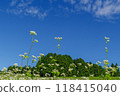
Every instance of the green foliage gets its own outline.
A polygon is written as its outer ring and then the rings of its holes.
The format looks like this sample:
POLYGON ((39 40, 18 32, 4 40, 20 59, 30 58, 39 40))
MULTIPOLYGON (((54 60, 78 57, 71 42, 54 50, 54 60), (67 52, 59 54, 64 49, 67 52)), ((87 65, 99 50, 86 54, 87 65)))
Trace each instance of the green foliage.
MULTIPOLYGON (((11 72, 15 74, 25 74, 25 76, 33 78, 36 77, 40 76, 38 77, 94 77, 92 76, 97 77, 103 78, 109 80, 107 79, 111 79, 111 76, 115 77, 120 76, 120 72, 118 66, 118 64, 114 65, 115 64, 111 64, 111 67, 109 68, 109 72, 111 72, 110 74, 106 74, 105 71, 105 69, 101 66, 97 64, 92 64, 92 62, 85 62, 82 58, 74 59, 74 60, 68 55, 60 55, 62 54, 57 55, 56 53, 49 53, 45 56, 42 56, 37 63, 35 67, 27 66, 10 66, 8 67, 7 72, 11 72), (114 75, 113 72, 110 70, 114 69, 118 69, 116 71, 112 70, 114 71, 114 75)), ((3 74, 5 74, 4 72, 3 74)))

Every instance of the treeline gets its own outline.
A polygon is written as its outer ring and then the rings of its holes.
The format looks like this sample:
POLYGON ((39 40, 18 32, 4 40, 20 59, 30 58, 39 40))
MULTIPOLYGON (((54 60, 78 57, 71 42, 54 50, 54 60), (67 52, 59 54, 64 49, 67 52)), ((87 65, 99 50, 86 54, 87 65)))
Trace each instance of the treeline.
MULTIPOLYGON (((103 67, 99 65, 95 64, 92 64, 92 62, 86 62, 82 59, 80 58, 76 59, 72 59, 69 55, 63 55, 59 54, 59 55, 51 53, 50 53, 45 56, 41 57, 41 58, 37 63, 35 67, 31 67, 29 66, 30 73, 33 74, 38 74, 42 77, 49 77, 53 76, 62 77, 77 77, 86 76, 84 77, 92 76, 96 77, 100 76, 104 76, 105 75, 105 71, 103 67)), ((120 74, 119 67, 116 72, 113 75, 111 72, 111 76, 118 77, 116 76, 120 76, 120 74)), ((15 68, 14 66, 10 66, 7 71, 12 70, 15 68)), ((21 73, 24 73, 24 71, 26 68, 26 66, 25 66, 20 70, 22 70, 21 73)), ((116 65, 112 64, 111 67, 113 68, 117 68, 117 63, 116 65)), ((22 67, 17 67, 18 69, 18 70, 22 67)))

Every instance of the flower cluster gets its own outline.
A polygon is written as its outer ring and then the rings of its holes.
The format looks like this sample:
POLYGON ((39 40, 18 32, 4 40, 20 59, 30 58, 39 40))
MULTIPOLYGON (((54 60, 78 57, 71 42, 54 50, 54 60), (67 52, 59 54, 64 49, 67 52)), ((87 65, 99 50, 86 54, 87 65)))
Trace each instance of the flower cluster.
POLYGON ((56 55, 58 52, 59 47, 60 49, 60 44, 59 43, 62 39, 62 37, 55 37, 54 40, 55 38, 58 42, 57 46, 57 50, 56 55))
POLYGON ((34 31, 30 31, 30 35, 36 35, 38 34, 34 31))

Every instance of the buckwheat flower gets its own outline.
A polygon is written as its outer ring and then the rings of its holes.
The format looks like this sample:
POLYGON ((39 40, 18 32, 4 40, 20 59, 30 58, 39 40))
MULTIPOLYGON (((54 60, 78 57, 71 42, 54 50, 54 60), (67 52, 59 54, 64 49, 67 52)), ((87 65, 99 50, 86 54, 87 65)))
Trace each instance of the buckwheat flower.
POLYGON ((73 77, 76 77, 76 75, 73 75, 73 77))
POLYGON ((112 67, 109 67, 109 69, 112 69, 112 67))
POLYGON ((61 67, 61 70, 65 69, 63 68, 65 67, 61 67))
POLYGON ((100 60, 99 62, 98 60, 98 64, 101 64, 100 60))
POLYGON ((83 63, 78 63, 79 66, 83 65, 81 64, 83 63))
POLYGON ((56 72, 60 72, 58 70, 54 69, 51 71, 56 72))
POLYGON ((27 69, 29 69, 28 65, 26 68, 27 69))
POLYGON ((61 73, 61 77, 62 76, 66 77, 66 74, 65 73, 61 73))
POLYGON ((19 56, 24 58, 25 56, 20 54, 19 56))
POLYGON ((50 60, 51 59, 54 57, 50 56, 50 60))
POLYGON ((19 65, 16 63, 13 65, 16 67, 19 65))
POLYGON ((30 31, 30 35, 36 35, 38 34, 34 31, 30 31))
POLYGON ((63 37, 60 37, 60 41, 62 38, 63 37))
POLYGON ((116 66, 119 68, 120 68, 120 66, 116 66))
POLYGON ((57 37, 53 38, 56 39, 57 39, 57 37))
POLYGON ((50 64, 53 65, 55 64, 50 64))
POLYGON ((105 50, 107 50, 107 47, 105 47, 105 50))
POLYGON ((37 43, 38 43, 38 40, 35 39, 34 41, 37 43))
POLYGON ((88 63, 87 62, 88 66, 92 66, 88 63))
POLYGON ((104 73, 108 74, 111 72, 108 71, 104 73))
POLYGON ((85 66, 86 69, 89 67, 85 66))
POLYGON ((37 60, 33 59, 33 63, 34 62, 37 60))
POLYGON ((60 45, 61 44, 56 45, 59 47, 60 45))
POLYGON ((5 72, 6 70, 7 72, 7 67, 6 69, 5 67, 1 70, 5 72))
POLYGON ((25 57, 27 54, 28 53, 24 53, 25 57))
POLYGON ((56 37, 53 39, 61 40, 63 38, 61 37, 56 37))
POLYGON ((74 69, 72 68, 71 68, 67 71, 72 71, 74 69))
POLYGON ((108 43, 110 40, 107 40, 108 43))
POLYGON ((22 57, 25 57, 25 55, 22 55, 22 57))
POLYGON ((59 66, 59 64, 56 64, 56 66, 59 66))
POLYGON ((43 55, 45 54, 40 54, 41 57, 45 56, 43 55))
POLYGON ((103 63, 107 65, 109 64, 108 60, 104 60, 103 63))
POLYGON ((22 57, 21 53, 19 56, 22 57))
POLYGON ((45 73, 45 77, 50 77, 50 74, 49 73, 45 73))
POLYGON ((94 77, 94 74, 91 74, 90 77, 94 77))
POLYGON ((39 59, 41 59, 41 57, 39 56, 36 57, 39 59))
POLYGON ((37 58, 33 55, 31 56, 35 59, 37 58))
POLYGON ((58 37, 59 40, 62 40, 62 37, 58 37))
POLYGON ((105 37, 105 40, 109 40, 111 38, 105 37))

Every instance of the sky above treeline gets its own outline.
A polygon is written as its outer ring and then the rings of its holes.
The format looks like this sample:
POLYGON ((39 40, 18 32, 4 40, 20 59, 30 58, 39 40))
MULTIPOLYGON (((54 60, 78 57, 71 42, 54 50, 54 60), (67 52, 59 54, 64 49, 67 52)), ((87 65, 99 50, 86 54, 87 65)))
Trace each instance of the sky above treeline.
MULTIPOLYGON (((106 36, 110 38, 110 42, 108 44, 108 59, 110 63, 118 64, 120 67, 120 43, 119 45, 120 39, 120 0, 1 0, 0 3, 0 39, 0 70, 4 67, 12 66, 14 63, 18 63, 19 67, 21 64, 21 59, 18 54, 21 54, 28 53, 31 43, 31 38, 30 31, 35 31, 38 35, 33 37, 39 41, 40 42, 34 44, 33 49, 32 47, 31 55, 33 55, 37 56, 41 53, 45 54, 46 55, 49 53, 56 53, 57 47, 57 41, 53 38, 56 37, 61 37, 63 38, 60 43, 60 48, 58 52, 60 54, 65 55, 63 54, 70 55, 73 59, 77 58, 81 58, 85 60, 87 62, 91 62, 95 64, 97 61, 101 61, 105 60, 105 41, 104 37, 106 36)), ((24 65, 26 65, 26 61, 25 59, 24 65)), ((33 64, 35 66, 37 62, 33 64)), ((28 64, 30 65, 31 60, 28 64)))

